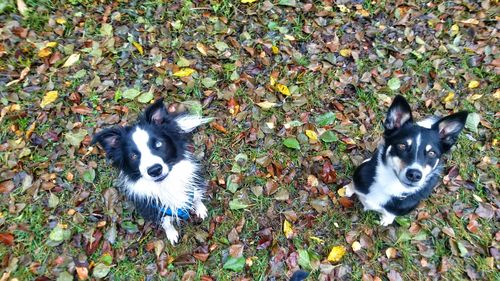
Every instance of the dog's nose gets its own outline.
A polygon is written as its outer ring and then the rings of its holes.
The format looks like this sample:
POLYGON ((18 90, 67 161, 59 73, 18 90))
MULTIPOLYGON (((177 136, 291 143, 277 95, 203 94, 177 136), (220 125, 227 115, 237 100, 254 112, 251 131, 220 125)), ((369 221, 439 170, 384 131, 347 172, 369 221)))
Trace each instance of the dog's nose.
POLYGON ((160 164, 156 164, 147 169, 147 172, 148 174, 153 177, 157 177, 161 175, 162 173, 162 166, 160 164))
POLYGON ((417 182, 421 180, 422 176, 422 174, 420 170, 414 169, 409 169, 406 173, 406 178, 412 182, 417 182))

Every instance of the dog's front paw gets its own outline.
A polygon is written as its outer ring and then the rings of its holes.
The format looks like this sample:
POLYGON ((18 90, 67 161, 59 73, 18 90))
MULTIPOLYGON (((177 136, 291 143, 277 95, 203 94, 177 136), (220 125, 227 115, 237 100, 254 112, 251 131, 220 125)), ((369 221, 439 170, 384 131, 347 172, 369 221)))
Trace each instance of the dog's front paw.
POLYGON ((178 231, 177 231, 172 227, 168 229, 165 229, 165 231, 167 238, 173 246, 174 245, 178 242, 179 235, 178 231))
POLYGON ((381 219, 380 224, 382 226, 387 226, 393 223, 395 216, 391 214, 383 214, 381 219))
POLYGON ((202 219, 202 220, 206 218, 208 215, 208 211, 204 204, 202 202, 198 202, 195 207, 195 212, 196 216, 202 219))
POLYGON ((353 197, 351 196, 355 193, 353 183, 346 185, 345 189, 345 193, 346 197, 353 197))

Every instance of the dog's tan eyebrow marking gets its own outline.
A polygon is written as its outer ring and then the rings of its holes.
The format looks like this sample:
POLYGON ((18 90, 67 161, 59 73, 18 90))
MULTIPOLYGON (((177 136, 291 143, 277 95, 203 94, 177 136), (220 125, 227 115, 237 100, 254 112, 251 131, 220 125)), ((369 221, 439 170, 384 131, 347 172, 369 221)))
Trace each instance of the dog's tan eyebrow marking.
POLYGON ((426 152, 430 151, 432 148, 432 146, 431 145, 427 145, 425 149, 426 149, 426 152))

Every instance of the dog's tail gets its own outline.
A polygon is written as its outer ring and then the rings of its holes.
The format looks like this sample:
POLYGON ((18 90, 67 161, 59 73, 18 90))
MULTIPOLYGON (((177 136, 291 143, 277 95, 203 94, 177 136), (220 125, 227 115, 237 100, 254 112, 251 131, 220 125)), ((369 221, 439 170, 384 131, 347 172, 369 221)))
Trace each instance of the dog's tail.
POLYGON ((289 281, 301 281, 307 278, 309 274, 310 273, 302 270, 298 270, 296 271, 295 271, 289 281))

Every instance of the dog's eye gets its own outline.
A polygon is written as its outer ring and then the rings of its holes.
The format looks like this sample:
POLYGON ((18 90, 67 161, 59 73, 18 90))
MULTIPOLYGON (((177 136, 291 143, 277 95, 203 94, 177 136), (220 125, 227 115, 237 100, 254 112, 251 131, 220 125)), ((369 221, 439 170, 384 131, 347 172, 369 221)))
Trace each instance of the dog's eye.
POLYGON ((157 148, 161 147, 163 144, 161 141, 156 141, 155 146, 157 148))
POLYGON ((138 156, 136 153, 131 153, 130 155, 130 159, 134 161, 137 160, 138 156))
POLYGON ((436 153, 433 151, 429 151, 427 154, 429 158, 435 158, 436 157, 436 153))
POLYGON ((402 151, 406 150, 406 144, 398 144, 397 146, 400 151, 402 151))

